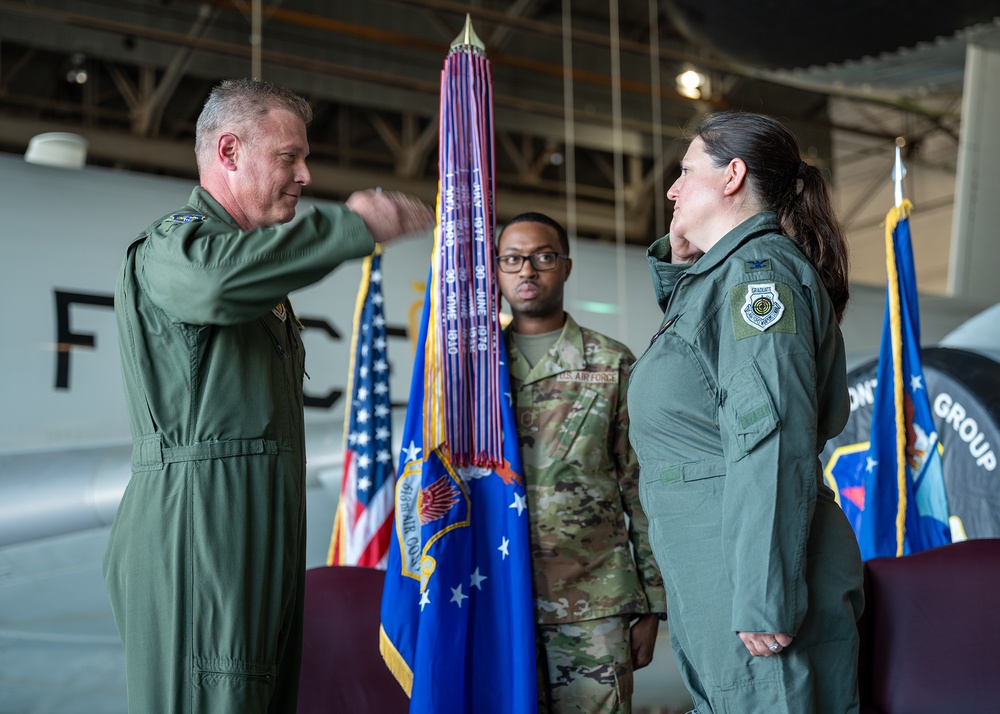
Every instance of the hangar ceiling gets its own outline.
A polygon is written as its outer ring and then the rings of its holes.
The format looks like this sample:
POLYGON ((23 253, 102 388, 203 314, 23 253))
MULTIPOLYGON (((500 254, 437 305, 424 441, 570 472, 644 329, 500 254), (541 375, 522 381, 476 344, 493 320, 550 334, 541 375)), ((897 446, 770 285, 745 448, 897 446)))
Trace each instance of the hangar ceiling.
MULTIPOLYGON (((89 139, 89 163, 194 178, 193 141, 195 119, 211 86, 226 77, 257 76, 299 91, 313 103, 316 117, 310 129, 312 196, 338 199, 358 188, 373 186, 410 191, 432 202, 435 194, 439 73, 446 53, 468 12, 494 66, 498 210, 500 220, 523 210, 543 210, 566 220, 567 194, 573 196, 573 221, 579 236, 644 243, 664 228, 662 193, 676 175, 682 129, 708 111, 731 109, 765 111, 789 121, 811 162, 836 171, 830 140, 834 132, 892 142, 898 130, 888 122, 837 123, 828 108, 832 96, 860 106, 904 116, 915 137, 941 136, 957 144, 965 34, 996 32, 990 11, 977 9, 942 27, 947 36, 926 38, 918 45, 819 67, 797 67, 786 57, 768 59, 766 37, 747 61, 735 56, 725 31, 712 36, 712 25, 732 33, 734 23, 749 23, 751 15, 732 14, 730 24, 698 14, 698 3, 648 0, 478 0, 198 0, 0 0, 0 150, 21 153, 35 133, 70 130, 89 139), (699 99, 681 95, 674 77, 691 66, 708 79, 699 99)), ((919 141, 911 143, 909 160, 919 162, 919 141)))

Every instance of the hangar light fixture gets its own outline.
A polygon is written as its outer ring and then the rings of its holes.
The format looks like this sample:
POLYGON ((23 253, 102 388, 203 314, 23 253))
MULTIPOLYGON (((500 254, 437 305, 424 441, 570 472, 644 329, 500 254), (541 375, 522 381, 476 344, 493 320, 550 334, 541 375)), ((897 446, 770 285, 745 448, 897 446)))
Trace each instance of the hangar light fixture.
POLYGON ((678 93, 686 97, 693 99, 699 99, 702 95, 702 89, 708 82, 706 75, 698 71, 692 65, 685 65, 681 73, 676 76, 676 84, 678 93))
POLYGON ((75 84, 80 85, 85 84, 88 80, 88 73, 85 64, 85 55, 81 53, 74 53, 71 57, 69 66, 66 73, 66 81, 71 84, 75 84))

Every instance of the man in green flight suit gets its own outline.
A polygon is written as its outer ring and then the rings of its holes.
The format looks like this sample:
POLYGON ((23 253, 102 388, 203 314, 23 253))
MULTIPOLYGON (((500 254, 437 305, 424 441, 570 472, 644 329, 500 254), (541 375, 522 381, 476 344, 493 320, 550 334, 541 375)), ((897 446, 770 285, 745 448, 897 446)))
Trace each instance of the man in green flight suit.
POLYGON ((500 236, 498 246, 498 283, 514 317, 505 333, 528 499, 538 655, 540 712, 630 713, 634 670, 651 663, 659 618, 667 610, 663 583, 647 540, 647 520, 638 501, 638 462, 629 444, 626 399, 628 372, 635 356, 624 345, 577 324, 563 309, 563 288, 571 269, 568 239, 564 227, 541 213, 525 213, 509 221, 500 236))
POLYGON ((308 184, 306 124, 312 119, 308 102, 288 91, 257 80, 230 80, 213 89, 198 120, 195 149, 200 181, 185 207, 152 223, 126 251, 115 298, 124 384, 133 443, 132 476, 119 506, 104 561, 105 581, 126 654, 128 701, 130 712, 236 713, 292 712, 296 708, 301 647, 305 544, 305 466, 302 382, 305 352, 287 293, 322 279, 343 261, 371 254, 376 242, 427 229, 434 219, 429 209, 411 197, 374 191, 354 193, 344 205, 320 205, 290 225, 303 187, 308 184))

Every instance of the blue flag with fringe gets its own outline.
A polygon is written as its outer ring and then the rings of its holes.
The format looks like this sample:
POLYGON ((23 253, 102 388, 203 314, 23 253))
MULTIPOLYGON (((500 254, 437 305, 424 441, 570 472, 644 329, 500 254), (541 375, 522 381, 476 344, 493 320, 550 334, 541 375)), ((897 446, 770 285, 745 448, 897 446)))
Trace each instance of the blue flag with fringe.
POLYGON ((380 647, 383 658, 410 698, 410 714, 511 714, 537 711, 534 618, 526 496, 503 337, 499 321, 499 300, 495 275, 493 168, 492 84, 489 65, 467 19, 464 41, 455 41, 442 73, 439 161, 438 227, 416 350, 408 408, 402 437, 395 497, 395 518, 382 597, 380 647))
MULTIPOLYGON (((428 367, 423 348, 429 318, 426 300, 403 438, 396 494, 395 533, 391 543, 382 603, 380 646, 385 661, 411 699, 410 714, 497 713, 529 712, 537 709, 533 605, 526 505, 513 407, 503 409, 503 467, 454 467, 445 448, 426 450, 423 435, 424 376, 428 367)), ((506 396, 511 392, 505 360, 501 365, 501 388, 506 396)))
POLYGON ((933 420, 921 363, 920 330, 915 271, 909 226, 910 202, 903 199, 899 206, 889 212, 886 219, 887 292, 871 427, 871 439, 864 466, 864 508, 860 518, 858 538, 863 559, 886 556, 897 557, 950 543, 949 513, 942 465, 940 440, 933 420))

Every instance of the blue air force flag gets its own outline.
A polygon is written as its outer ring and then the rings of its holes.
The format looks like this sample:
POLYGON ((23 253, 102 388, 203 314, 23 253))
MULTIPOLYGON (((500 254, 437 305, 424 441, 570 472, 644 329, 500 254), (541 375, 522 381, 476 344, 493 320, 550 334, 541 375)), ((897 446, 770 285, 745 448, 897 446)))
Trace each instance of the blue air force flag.
POLYGON ((438 227, 419 334, 397 478, 394 530, 383 592, 380 648, 384 659, 410 697, 412 714, 511 714, 537 710, 533 605, 526 497, 497 301, 494 236, 492 83, 489 64, 467 18, 465 32, 453 45, 442 72, 439 166, 438 227))
POLYGON ((431 284, 428 285, 398 471, 394 537, 391 543, 382 603, 380 646, 385 661, 411 698, 410 713, 446 714, 469 712, 488 714, 534 711, 537 707, 533 608, 526 500, 506 360, 500 363, 500 387, 502 392, 503 464, 499 468, 454 467, 445 446, 427 450, 423 436, 425 381, 434 370, 425 352, 431 284))
POLYGON ((858 537, 863 559, 884 556, 901 556, 951 542, 948 510, 939 439, 932 416, 921 363, 919 315, 915 273, 909 227, 910 202, 905 200, 886 217, 887 296, 872 417, 870 444, 862 466, 864 490, 858 537))

